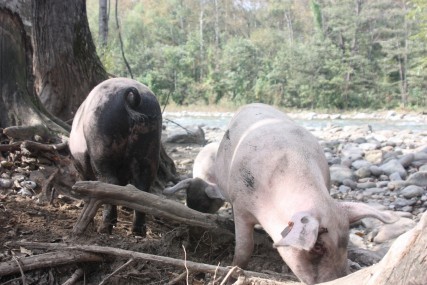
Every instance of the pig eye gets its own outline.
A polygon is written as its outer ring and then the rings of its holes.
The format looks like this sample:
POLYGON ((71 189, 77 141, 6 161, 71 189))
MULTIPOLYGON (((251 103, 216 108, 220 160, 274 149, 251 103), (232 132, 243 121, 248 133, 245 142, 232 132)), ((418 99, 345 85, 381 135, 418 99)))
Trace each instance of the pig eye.
POLYGON ((310 221, 309 220, 307 217, 303 217, 303 219, 302 217, 300 221, 302 222, 300 223, 306 224, 310 221))

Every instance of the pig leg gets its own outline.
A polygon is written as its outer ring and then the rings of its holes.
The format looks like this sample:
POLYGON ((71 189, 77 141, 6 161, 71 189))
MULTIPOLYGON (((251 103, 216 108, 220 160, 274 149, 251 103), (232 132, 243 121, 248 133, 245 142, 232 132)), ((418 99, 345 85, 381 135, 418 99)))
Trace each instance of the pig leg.
POLYGON ((112 230, 115 224, 116 226, 117 222, 117 206, 115 205, 105 204, 104 206, 103 215, 103 219, 101 224, 99 228, 98 227, 98 232, 112 234, 112 230))
MULTIPOLYGON (((133 183, 137 189, 147 192, 150 192, 150 188, 151 184, 154 179, 154 175, 152 175, 150 166, 140 166, 135 164, 132 168, 133 172, 133 183)), ((145 237, 146 235, 145 213, 137 211, 134 211, 134 216, 132 228, 132 232, 140 236, 145 237)))
MULTIPOLYGON (((103 216, 101 224, 98 228, 98 232, 112 234, 112 230, 113 228, 117 223, 117 206, 115 205, 105 204, 104 207, 103 212, 103 216)), ((99 181, 107 183, 116 185, 120 185, 118 179, 116 178, 111 174, 99 177, 99 181)))
POLYGON ((255 218, 249 213, 245 211, 238 211, 234 208, 235 236, 236 243, 235 247, 235 251, 233 261, 233 265, 237 265, 241 268, 246 268, 248 264, 254 248, 253 230, 256 223, 255 218))

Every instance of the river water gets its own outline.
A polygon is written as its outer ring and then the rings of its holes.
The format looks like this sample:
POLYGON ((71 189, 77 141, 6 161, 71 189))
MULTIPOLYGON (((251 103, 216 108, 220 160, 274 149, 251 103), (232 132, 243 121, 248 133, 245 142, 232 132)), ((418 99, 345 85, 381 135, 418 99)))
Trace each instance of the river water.
MULTIPOLYGON (((415 133, 420 132, 427 132, 427 125, 425 116, 416 117, 411 115, 408 119, 396 117, 392 119, 386 118, 365 118, 357 118, 358 116, 353 116, 356 118, 337 118, 333 119, 329 118, 306 118, 314 116, 300 116, 289 114, 299 124, 310 130, 319 130, 332 125, 341 127, 348 126, 370 125, 373 131, 390 130, 397 131, 406 130, 410 130, 415 133)), ((187 112, 165 112, 164 117, 164 123, 168 129, 172 129, 179 128, 179 125, 187 128, 193 126, 201 126, 209 128, 216 128, 224 130, 234 113, 208 112, 187 112)), ((324 117, 331 117, 329 116, 323 116, 324 117)))

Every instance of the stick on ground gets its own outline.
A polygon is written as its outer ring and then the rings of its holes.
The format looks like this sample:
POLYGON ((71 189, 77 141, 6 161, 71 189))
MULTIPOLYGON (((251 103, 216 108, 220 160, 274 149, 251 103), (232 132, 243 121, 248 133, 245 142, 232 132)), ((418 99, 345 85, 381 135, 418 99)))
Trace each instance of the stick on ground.
MULTIPOLYGON (((66 262, 65 259, 71 253, 77 254, 80 250, 81 255, 89 254, 101 259, 97 261, 102 261, 101 255, 108 255, 122 258, 148 261, 171 265, 184 269, 187 267, 190 272, 204 272, 214 274, 217 272, 217 274, 225 276, 229 273, 230 268, 194 262, 191 261, 162 256, 155 255, 109 247, 90 245, 69 245, 62 243, 48 243, 26 242, 15 242, 11 245, 26 247, 35 249, 56 250, 61 250, 61 259, 58 259, 58 255, 56 261, 61 264, 71 263, 73 262, 67 258, 66 262)), ((247 278, 260 278, 268 281, 272 284, 282 285, 289 284, 296 284, 293 282, 281 282, 271 280, 272 276, 266 274, 238 269, 235 271, 237 275, 243 275, 247 278)), ((280 277, 284 279, 295 280, 294 276, 281 274, 280 277)), ((0 276, 1 274, 2 263, 0 263, 0 276)), ((30 270, 24 268, 24 270, 30 270)))

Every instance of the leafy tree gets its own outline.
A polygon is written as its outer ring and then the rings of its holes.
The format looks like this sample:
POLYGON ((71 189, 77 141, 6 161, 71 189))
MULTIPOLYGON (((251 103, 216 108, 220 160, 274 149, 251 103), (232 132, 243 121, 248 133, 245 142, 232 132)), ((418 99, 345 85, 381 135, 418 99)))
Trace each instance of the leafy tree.
MULTIPOLYGON (((427 19, 424 0, 403 1, 385 0, 370 1, 364 0, 213 0, 173 0, 169 1, 141 0, 120 0, 119 14, 124 42, 124 49, 136 78, 149 85, 164 103, 168 97, 180 104, 232 102, 238 104, 257 101, 291 107, 306 108, 371 108, 426 105, 424 90, 426 57, 425 52, 426 41, 422 31, 427 19)), ((110 32, 107 46, 99 47, 102 61, 110 73, 122 76, 128 75, 120 53, 116 32, 110 20, 110 32)), ((98 0, 87 0, 90 13, 90 24, 96 37, 98 26, 98 0)))

